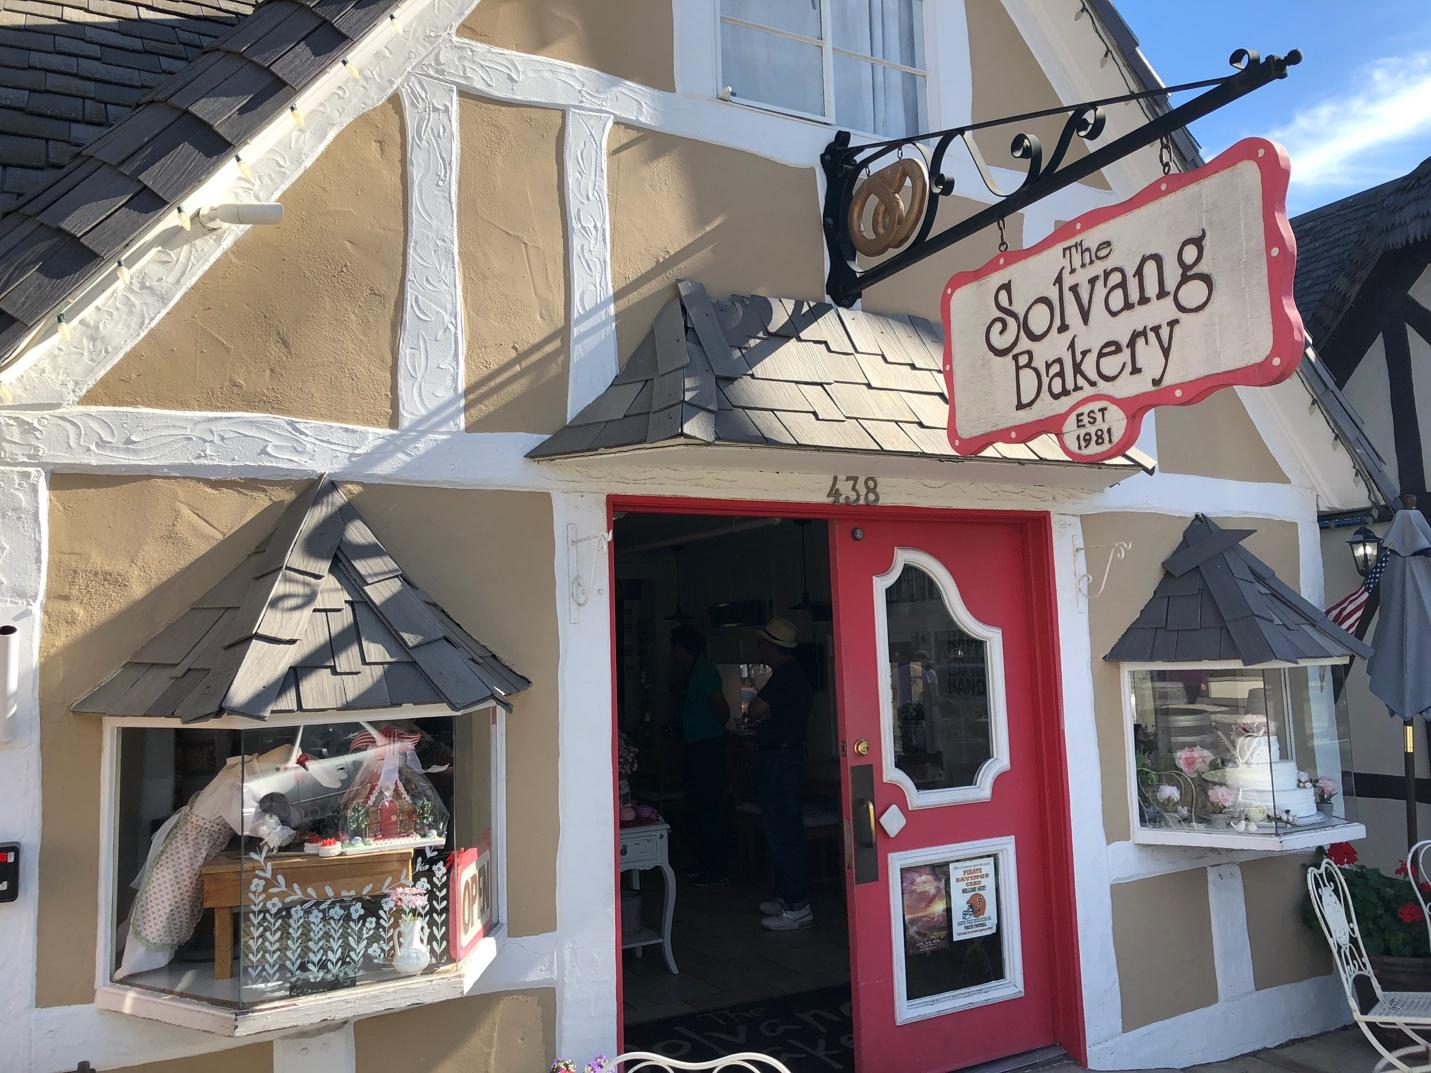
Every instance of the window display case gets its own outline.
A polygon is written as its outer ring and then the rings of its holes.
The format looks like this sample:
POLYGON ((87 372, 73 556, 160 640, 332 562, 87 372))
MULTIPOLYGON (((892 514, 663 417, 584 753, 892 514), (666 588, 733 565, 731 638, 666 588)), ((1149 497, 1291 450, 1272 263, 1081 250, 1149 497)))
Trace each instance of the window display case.
POLYGON ((1125 665, 1123 675, 1133 765, 1129 777, 1135 841, 1162 844, 1235 845, 1294 848, 1356 837, 1343 828, 1350 827, 1344 774, 1353 770, 1346 708, 1341 689, 1344 667, 1335 663, 1252 667, 1211 663, 1125 665))
POLYGON ((500 716, 485 710, 462 715, 396 719, 373 718, 225 729, 125 725, 114 728, 117 785, 110 983, 151 1001, 166 998, 205 1004, 242 1034, 303 1022, 303 1002, 385 1007, 413 986, 438 998, 464 993, 474 951, 500 929, 498 874, 493 850, 500 716))
POLYGON ((1128 748, 1127 778, 1133 842, 1151 844, 1294 850, 1364 837, 1365 829, 1346 813, 1350 786, 1341 785, 1353 769, 1343 686, 1345 669, 1352 658, 1370 658, 1370 649, 1288 585, 1244 544, 1254 531, 1223 528, 1197 514, 1162 565, 1163 575, 1145 606, 1103 658, 1119 666, 1128 748))

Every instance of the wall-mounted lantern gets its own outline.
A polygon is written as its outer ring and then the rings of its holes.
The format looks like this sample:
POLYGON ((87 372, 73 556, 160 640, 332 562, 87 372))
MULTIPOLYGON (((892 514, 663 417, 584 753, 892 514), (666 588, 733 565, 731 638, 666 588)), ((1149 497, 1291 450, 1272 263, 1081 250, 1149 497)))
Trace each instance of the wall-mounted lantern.
POLYGON ((1358 528, 1351 539, 1347 541, 1352 553, 1358 574, 1364 577, 1370 572, 1378 557, 1381 543, 1380 538, 1366 526, 1358 528))

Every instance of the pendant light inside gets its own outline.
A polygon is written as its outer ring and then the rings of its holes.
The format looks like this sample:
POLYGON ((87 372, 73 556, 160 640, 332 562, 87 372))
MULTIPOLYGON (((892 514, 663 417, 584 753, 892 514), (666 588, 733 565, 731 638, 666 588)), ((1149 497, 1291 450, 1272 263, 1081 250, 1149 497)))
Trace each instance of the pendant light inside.
POLYGON ((683 623, 692 621, 693 616, 685 612, 681 600, 680 569, 680 557, 685 545, 672 545, 671 549, 674 557, 675 569, 675 579, 676 605, 673 611, 665 617, 666 621, 683 623))
POLYGON ((789 606, 789 610, 801 612, 807 614, 813 622, 829 622, 832 618, 832 610, 829 604, 812 600, 808 587, 808 574, 806 530, 811 523, 809 519, 796 519, 795 524, 800 527, 800 536, 802 571, 802 598, 798 603, 789 606))

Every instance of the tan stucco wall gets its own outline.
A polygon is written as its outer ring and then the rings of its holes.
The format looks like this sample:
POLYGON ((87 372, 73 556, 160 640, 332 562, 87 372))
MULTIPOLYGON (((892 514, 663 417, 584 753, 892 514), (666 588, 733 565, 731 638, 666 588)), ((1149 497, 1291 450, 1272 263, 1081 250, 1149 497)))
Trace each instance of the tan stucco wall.
POLYGON ((68 706, 120 666, 142 642, 178 616, 237 565, 270 530, 296 485, 55 475, 50 487, 47 591, 42 625, 40 683, 43 810, 38 937, 37 1004, 44 1007, 93 1001, 99 845, 100 720, 70 713, 68 706))
POLYGON ((476 491, 379 485, 362 488, 344 485, 352 501, 395 560, 461 624, 533 682, 529 690, 513 698, 514 711, 507 718, 507 834, 509 931, 515 936, 545 933, 556 928, 555 892, 558 839, 557 768, 558 764, 557 677, 558 657, 553 522, 550 497, 540 493, 476 491))
POLYGON ((1111 891, 1115 954, 1118 968, 1122 1008, 1122 1025, 1124 1032, 1217 1003, 1218 993, 1212 949, 1211 918, 1206 869, 1197 868, 1113 886, 1111 891))
MULTIPOLYGON (((977 121, 1006 117, 1059 106, 1062 102, 1000 0, 982 0, 965 5, 972 72, 972 117, 977 121)), ((1047 118, 988 128, 973 135, 976 143, 989 165, 1025 171, 1026 164, 1009 155, 1010 142, 1018 132, 1039 137, 1047 160, 1057 143, 1066 117, 1058 115, 1047 118)), ((1074 160, 1086 154, 1085 143, 1076 137, 1065 159, 1074 160)), ((1110 189, 1103 175, 1096 173, 1084 182, 1102 189, 1110 189)), ((1092 35, 1092 29, 1070 27, 1068 33, 1085 32, 1092 35)), ((1107 143, 1105 137, 1095 144, 1107 143)))
POLYGON ((549 988, 471 997, 357 1021, 354 1025, 356 1073, 481 1073, 486 1070, 516 1073, 547 1070, 555 1057, 555 991, 549 988))
POLYGON ((86 404, 168 409, 260 412, 381 427, 394 426, 394 374, 404 266, 404 173, 402 117, 395 97, 351 123, 281 197, 286 212, 280 226, 251 228, 87 394, 86 404))
POLYGON ((619 3, 595 3, 590 0, 484 0, 458 29, 459 35, 503 48, 545 56, 600 70, 613 75, 665 90, 674 90, 674 45, 672 0, 623 0, 619 3))
POLYGON ((1191 406, 1159 408, 1155 417, 1158 466, 1164 472, 1270 483, 1289 483, 1287 476, 1275 460, 1235 391, 1224 389, 1191 406))
POLYGON ((824 279, 822 234, 815 170, 788 167, 752 154, 664 134, 617 126, 611 133, 609 178, 613 273, 620 354, 623 362, 648 329, 660 307, 677 293, 671 284, 678 276, 699 280, 715 297, 745 292, 815 300, 823 296, 824 279))
MULTIPOLYGON (((999 233, 996 227, 990 227, 870 288, 864 294, 861 308, 870 312, 917 314, 937 324, 941 322, 942 291, 953 273, 980 267, 998 253, 999 233)), ((935 233, 964 219, 987 206, 965 198, 951 196, 940 201, 934 227, 935 233)), ((1015 214, 1006 221, 1005 236, 1011 250, 1019 250, 1023 244, 1023 215, 1015 214)))
MULTIPOLYGON (((1082 528, 1089 569, 1099 573, 1117 540, 1133 542, 1125 558, 1113 563, 1108 585, 1097 598, 1090 600, 1089 621, 1096 718, 1101 769, 1105 830, 1109 843, 1128 839, 1131 834, 1127 785, 1128 754, 1117 666, 1102 659, 1143 608, 1162 575, 1161 562, 1174 551, 1190 518, 1146 513, 1107 513, 1084 516, 1082 528)), ((1300 588, 1298 531, 1294 522, 1216 517, 1212 520, 1224 527, 1257 530, 1244 545, 1265 562, 1293 589, 1300 588)))
POLYGON ((458 239, 463 281, 466 345, 464 372, 466 423, 474 431, 555 432, 565 421, 567 366, 565 237, 560 182, 562 112, 558 110, 516 107, 463 97, 459 109, 460 162, 458 239))
POLYGON ((273 1044, 265 1042, 189 1057, 113 1069, 111 1073, 270 1073, 273 1068, 273 1044))
POLYGON ((1306 898, 1305 869, 1311 858, 1300 854, 1286 854, 1242 863, 1241 867, 1255 987, 1260 990, 1327 975, 1333 969, 1328 948, 1321 934, 1307 927, 1301 917, 1301 908, 1306 898))

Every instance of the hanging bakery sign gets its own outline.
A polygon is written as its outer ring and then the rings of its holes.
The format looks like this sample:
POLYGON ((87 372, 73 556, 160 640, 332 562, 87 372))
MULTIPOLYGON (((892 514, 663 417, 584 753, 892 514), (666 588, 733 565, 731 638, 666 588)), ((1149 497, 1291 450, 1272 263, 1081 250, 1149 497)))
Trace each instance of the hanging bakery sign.
POLYGON ((1284 206, 1290 166, 1284 149, 1264 139, 1246 139, 1195 171, 1162 177, 1127 202, 1085 214, 1026 251, 1001 253, 980 269, 953 275, 942 296, 950 444, 959 454, 974 454, 996 443, 1022 442, 1052 432, 1071 458, 1096 462, 1125 451, 1137 438, 1143 414, 1154 407, 1193 404, 1224 386, 1276 384, 1291 375, 1302 356, 1304 332, 1292 295, 1296 248, 1284 206))

